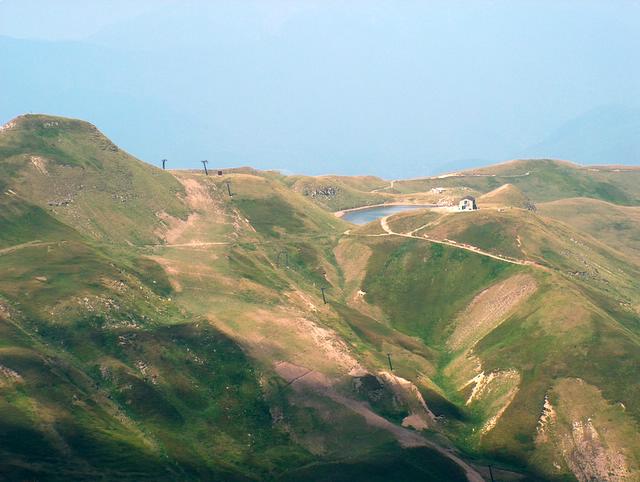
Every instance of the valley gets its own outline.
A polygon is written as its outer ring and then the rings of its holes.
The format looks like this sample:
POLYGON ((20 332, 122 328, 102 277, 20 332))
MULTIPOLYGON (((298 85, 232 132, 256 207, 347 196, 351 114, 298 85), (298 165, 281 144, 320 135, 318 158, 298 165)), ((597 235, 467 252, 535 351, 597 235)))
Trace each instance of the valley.
POLYGON ((14 479, 79 480, 97 476, 130 480, 471 480, 637 480, 640 476, 640 383, 640 167, 586 168, 562 161, 523 160, 437 177, 388 181, 370 176, 291 176, 248 168, 165 171, 134 159, 87 122, 42 115, 23 115, 1 128, 0 137, 0 470, 14 479), (371 205, 409 205, 417 208, 383 215, 364 224, 351 224, 335 212, 371 205), (464 196, 473 196, 480 209, 462 213, 456 207, 464 196))

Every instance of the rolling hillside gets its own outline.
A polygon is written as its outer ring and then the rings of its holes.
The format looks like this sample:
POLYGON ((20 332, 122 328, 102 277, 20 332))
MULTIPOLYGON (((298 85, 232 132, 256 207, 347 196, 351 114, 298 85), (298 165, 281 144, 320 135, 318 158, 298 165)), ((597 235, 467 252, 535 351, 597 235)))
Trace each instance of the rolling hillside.
MULTIPOLYGON (((389 227, 400 226, 414 238, 406 240, 407 234, 390 235, 396 248, 386 259, 379 276, 384 288, 382 299, 376 290, 375 302, 387 308, 390 320, 410 320, 417 315, 419 322, 402 328, 427 338, 428 345, 442 348, 441 372, 434 376, 451 402, 470 409, 465 428, 452 438, 506 458, 526 460, 551 479, 572 474, 582 481, 594 477, 606 480, 613 475, 631 480, 637 475, 638 451, 637 433, 627 428, 636 426, 640 411, 634 365, 640 353, 637 303, 639 266, 587 234, 581 234, 550 219, 522 209, 483 209, 474 213, 448 214, 426 217, 420 212, 400 215, 402 223, 388 219, 389 227), (445 269, 429 267, 436 252, 439 259, 452 249, 465 265, 464 283, 447 281, 459 271, 449 258, 445 269), (437 291, 451 287, 470 287, 473 299, 465 292, 441 294, 437 291), (496 265, 478 290, 476 283, 491 263, 496 265), (425 272, 439 281, 415 277, 426 261, 425 272), (466 259, 484 257, 485 269, 471 263, 466 259), (408 243, 419 243, 421 251, 402 249, 408 243), (442 299, 450 313, 440 317, 442 299), (499 256, 509 264, 497 262, 488 256, 499 256), (415 312, 424 299, 424 312, 415 312), (463 306, 456 307, 451 300, 458 299, 463 306), (473 247, 478 254, 470 254, 466 247, 473 247), (425 293, 437 295, 434 299, 424 298, 425 293), (394 277, 393 265, 401 272, 394 277)), ((382 243, 380 236, 366 242, 382 243)))
MULTIPOLYGON (((298 472, 308 480, 323 480, 327 473, 346 479, 370 472, 373 463, 381 475, 393 469, 401 481, 427 476, 439 480, 464 480, 464 469, 436 446, 376 414, 354 391, 348 399, 337 390, 325 393, 346 372, 360 365, 331 326, 341 322, 331 310, 322 310, 318 285, 338 282, 338 269, 331 249, 346 224, 288 188, 272 176, 240 172, 217 178, 191 173, 169 174, 148 166, 121 152, 87 123, 48 116, 27 116, 14 120, 0 132, 2 182, 0 246, 0 316, 6 333, 0 354, 4 444, 0 460, 3 473, 15 478, 82 480, 93 478, 263 480, 295 477, 298 472), (315 385, 291 384, 305 367, 313 367, 315 385), (56 194, 75 195, 67 202, 49 202, 56 194), (227 180, 234 196, 228 196, 227 180)), ((386 398, 401 408, 408 403, 385 388, 386 398)))
POLYGON ((509 183, 521 190, 528 198, 535 202, 542 202, 574 197, 586 197, 629 206, 640 204, 640 168, 631 166, 595 166, 583 167, 566 161, 544 160, 518 160, 492 166, 435 177, 395 182, 394 187, 400 193, 420 192, 439 187, 449 188, 456 187, 464 187, 475 193, 483 194, 509 183))
POLYGON ((0 133, 0 188, 12 192, 49 211, 63 222, 96 239, 119 244, 142 244, 159 241, 155 231, 160 225, 160 212, 183 218, 187 213, 180 199, 184 192, 179 182, 169 174, 142 163, 117 147, 91 124, 79 121, 38 115, 26 115, 17 118, 5 125, 0 133))
POLYGON ((224 174, 157 170, 124 153, 88 123, 49 116, 22 116, 0 130, 0 321, 4 335, 0 352, 0 408, 4 414, 0 466, 11 478, 54 480, 105 478, 172 480, 489 480, 489 464, 496 480, 633 480, 640 475, 640 385, 636 382, 640 356, 640 264, 637 247, 639 193, 636 169, 601 167, 596 170, 550 161, 521 161, 442 178, 387 182, 373 177, 291 177, 248 169, 226 170, 224 174), (404 212, 357 228, 333 215, 332 211, 382 202, 441 203, 442 208, 404 212), (468 192, 478 195, 479 212, 457 213, 446 206, 468 192))
POLYGON ((631 257, 636 263, 640 262, 640 206, 622 206, 587 198, 569 198, 551 202, 540 204, 539 209, 542 214, 560 221, 581 232, 586 233, 604 242, 609 246, 631 257))

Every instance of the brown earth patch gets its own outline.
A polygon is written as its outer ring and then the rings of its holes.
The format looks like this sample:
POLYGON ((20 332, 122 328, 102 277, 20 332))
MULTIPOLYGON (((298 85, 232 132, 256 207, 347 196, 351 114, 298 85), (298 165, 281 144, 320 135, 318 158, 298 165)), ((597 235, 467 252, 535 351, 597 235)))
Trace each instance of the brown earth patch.
POLYGON ((351 306, 366 315, 376 319, 383 319, 384 315, 381 309, 368 303, 367 300, 366 291, 362 291, 362 282, 366 274, 368 262, 372 254, 372 250, 367 245, 360 243, 355 240, 347 238, 341 240, 334 250, 337 261, 343 272, 345 285, 344 289, 351 306))
POLYGON ((275 312, 260 309, 244 314, 242 323, 237 323, 210 316, 211 320, 220 328, 235 338, 243 345, 247 347, 254 357, 270 365, 274 359, 293 364, 307 367, 328 376, 343 376, 364 370, 347 345, 335 332, 293 312, 279 311, 275 312))
POLYGON ((234 209, 230 208, 222 201, 218 186, 206 179, 198 179, 183 173, 174 173, 175 178, 183 185, 185 192, 184 202, 192 211, 185 220, 173 217, 164 212, 156 213, 166 227, 155 234, 164 239, 167 244, 174 245, 178 243, 196 243, 205 244, 210 242, 226 240, 226 235, 232 234, 242 228, 247 224, 234 209))
POLYGON ((40 156, 31 156, 30 159, 33 166, 43 175, 48 175, 48 172, 47 167, 48 161, 44 158, 40 156))
POLYGON ((491 286, 477 295, 457 320, 455 329, 448 341, 448 346, 454 350, 475 345, 480 340, 494 329, 521 303, 533 294, 537 288, 537 283, 531 275, 519 274, 491 286))
POLYGON ((343 271, 346 284, 356 283, 358 286, 366 273, 366 269, 368 261, 373 251, 367 246, 349 239, 342 239, 334 250, 335 257, 343 271))
POLYGON ((557 476, 570 471, 580 482, 597 480, 618 481, 631 481, 640 480, 640 442, 637 437, 638 426, 636 422, 625 413, 624 405, 607 402, 598 388, 576 378, 560 379, 545 398, 537 428, 535 462, 547 472, 557 476))
POLYGON ((427 405, 418 388, 410 381, 387 371, 383 371, 378 374, 391 388, 395 396, 406 403, 409 409, 410 415, 403 420, 402 426, 414 428, 418 430, 424 430, 436 424, 436 418, 427 405))
POLYGON ((180 176, 176 178, 181 182, 185 189, 186 195, 186 201, 189 207, 197 211, 205 211, 210 210, 215 201, 212 197, 209 188, 211 187, 207 186, 195 179, 180 176))

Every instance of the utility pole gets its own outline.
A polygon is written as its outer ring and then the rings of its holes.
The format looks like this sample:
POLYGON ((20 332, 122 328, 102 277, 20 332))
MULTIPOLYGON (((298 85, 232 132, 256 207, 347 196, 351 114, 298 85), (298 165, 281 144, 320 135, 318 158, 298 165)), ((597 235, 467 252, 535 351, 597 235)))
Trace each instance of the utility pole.
POLYGON ((206 160, 202 160, 204 161, 201 161, 204 167, 205 174, 208 176, 207 163, 209 162, 206 160))
POLYGON ((165 170, 165 165, 167 161, 166 159, 162 159, 162 169, 165 170))
POLYGON ((391 371, 393 371, 393 367, 391 359, 390 353, 387 353, 389 367, 391 371))
POLYGON ((229 197, 232 197, 232 194, 230 186, 230 181, 226 181, 227 188, 229 197))
POLYGON ((488 466, 489 470, 490 476, 492 482, 494 482, 494 479, 492 471, 492 466, 490 465, 488 466))
POLYGON ((321 291, 323 300, 324 305, 325 304, 327 303, 325 295, 325 291, 326 289, 325 287, 321 287, 321 291))

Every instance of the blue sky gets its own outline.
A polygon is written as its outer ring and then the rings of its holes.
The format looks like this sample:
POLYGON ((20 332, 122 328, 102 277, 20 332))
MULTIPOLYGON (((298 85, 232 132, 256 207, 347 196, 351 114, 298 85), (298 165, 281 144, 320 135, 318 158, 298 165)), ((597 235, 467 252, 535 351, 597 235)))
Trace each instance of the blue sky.
POLYGON ((386 177, 409 177, 518 157, 556 157, 583 163, 640 163, 640 65, 636 60, 640 45, 640 3, 636 1, 540 0, 352 1, 250 1, 138 0, 84 1, 2 0, 0 4, 0 119, 7 120, 23 112, 43 112, 82 118, 93 122, 122 147, 150 163, 166 157, 173 167, 195 166, 202 158, 217 166, 242 165, 309 173, 377 174, 386 177))

